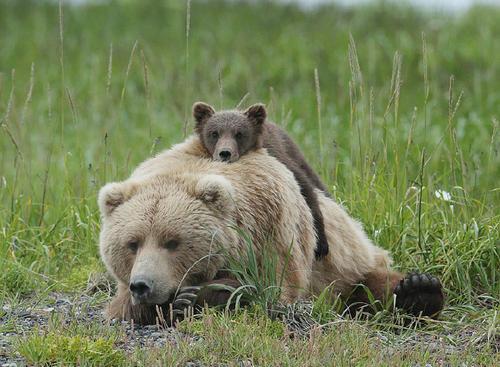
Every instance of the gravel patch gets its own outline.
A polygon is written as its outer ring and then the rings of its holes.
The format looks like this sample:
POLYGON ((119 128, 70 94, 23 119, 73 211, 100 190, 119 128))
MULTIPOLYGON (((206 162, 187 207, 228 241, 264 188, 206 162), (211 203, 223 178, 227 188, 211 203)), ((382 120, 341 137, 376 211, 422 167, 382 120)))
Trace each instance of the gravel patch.
POLYGON ((57 318, 58 322, 68 325, 75 322, 96 323, 107 327, 112 326, 121 331, 123 336, 116 341, 116 347, 128 353, 132 352, 137 348, 160 348, 168 344, 175 345, 181 340, 195 342, 198 338, 181 333, 174 328, 155 325, 143 326, 124 321, 106 319, 103 310, 107 301, 96 302, 95 296, 83 295, 75 297, 67 294, 57 293, 52 293, 41 300, 33 298, 24 300, 18 303, 6 303, 2 306, 0 321, 0 367, 23 366, 27 364, 20 355, 16 355, 12 344, 14 340, 36 330, 42 333, 49 330, 49 324, 51 319, 57 318))
MULTIPOLYGON (((4 303, 0 311, 0 367, 26 366, 26 362, 21 356, 16 354, 12 344, 15 340, 36 330, 41 333, 48 331, 50 323, 56 321, 56 325, 74 325, 75 322, 99 327, 114 328, 120 334, 114 346, 126 353, 132 353, 137 349, 161 348, 167 345, 176 346, 180 341, 192 343, 202 342, 201 337, 184 334, 173 328, 157 325, 143 326, 124 321, 106 319, 103 310, 110 297, 101 296, 108 293, 101 290, 96 294, 72 295, 54 292, 41 298, 33 297, 4 303)), ((455 354, 466 346, 471 346, 478 350, 486 344, 491 345, 494 353, 500 353, 500 336, 495 333, 488 335, 483 328, 465 324, 463 328, 451 330, 445 333, 428 333, 416 330, 406 336, 378 331, 368 327, 365 331, 379 339, 387 353, 391 355, 405 349, 412 349, 424 346, 429 353, 445 356, 455 354)), ((350 321, 339 316, 338 320, 325 325, 319 325, 312 316, 312 304, 306 300, 290 305, 278 305, 268 312, 270 317, 282 321, 286 326, 290 337, 308 338, 311 333, 320 330, 326 331, 337 324, 350 321)), ((193 367, 204 366, 200 362, 192 361, 186 364, 193 367)), ((250 361, 240 361, 238 365, 251 366, 250 361)))
MULTIPOLYGON (((12 344, 17 339, 37 330, 41 333, 48 331, 51 320, 57 319, 57 324, 68 325, 76 322, 89 324, 94 323, 108 327, 114 327, 121 331, 123 337, 118 338, 115 347, 132 354, 137 348, 160 348, 166 345, 176 345, 181 341, 196 342, 201 341, 200 337, 188 335, 180 332, 174 328, 157 325, 140 326, 130 322, 117 320, 107 320, 103 311, 107 301, 96 301, 95 293, 96 289, 87 289, 88 293, 76 296, 62 293, 51 293, 40 300, 36 297, 26 298, 21 301, 4 304, 1 311, 3 315, 0 319, 0 367, 26 366, 26 362, 20 355, 16 354, 12 344)), ((310 302, 303 302, 292 305, 280 306, 270 312, 270 317, 279 319, 285 323, 291 334, 300 337, 306 337, 312 328, 318 326, 311 317, 312 306, 310 302)), ((198 361, 189 361, 186 366, 197 367, 204 365, 198 361)), ((239 361, 236 365, 247 366, 252 366, 251 361, 239 361)))

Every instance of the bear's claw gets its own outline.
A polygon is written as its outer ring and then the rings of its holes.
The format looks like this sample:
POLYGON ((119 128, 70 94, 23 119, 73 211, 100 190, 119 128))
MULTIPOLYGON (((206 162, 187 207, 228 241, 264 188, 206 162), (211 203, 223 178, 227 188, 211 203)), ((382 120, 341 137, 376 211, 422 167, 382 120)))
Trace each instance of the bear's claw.
POLYGON ((180 320, 184 317, 186 312, 190 307, 194 308, 199 292, 201 288, 196 286, 189 286, 180 288, 176 296, 172 302, 172 320, 180 320))
POLYGON ((431 275, 423 273, 411 272, 405 278, 401 279, 399 283, 394 289, 394 293, 396 296, 396 307, 401 309, 415 316, 421 315, 433 317, 437 316, 443 307, 444 301, 444 297, 441 283, 437 278, 431 275))

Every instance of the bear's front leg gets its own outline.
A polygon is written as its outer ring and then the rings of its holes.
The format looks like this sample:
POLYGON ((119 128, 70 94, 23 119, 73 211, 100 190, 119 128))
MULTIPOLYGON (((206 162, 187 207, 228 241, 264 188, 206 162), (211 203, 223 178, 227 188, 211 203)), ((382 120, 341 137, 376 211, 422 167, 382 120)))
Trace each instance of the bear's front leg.
POLYGON ((173 321, 183 319, 188 313, 190 307, 194 310, 201 309, 206 306, 210 307, 225 306, 229 301, 234 290, 238 288, 241 284, 236 280, 228 278, 222 278, 202 283, 198 286, 188 286, 180 288, 171 304, 172 310, 173 321))

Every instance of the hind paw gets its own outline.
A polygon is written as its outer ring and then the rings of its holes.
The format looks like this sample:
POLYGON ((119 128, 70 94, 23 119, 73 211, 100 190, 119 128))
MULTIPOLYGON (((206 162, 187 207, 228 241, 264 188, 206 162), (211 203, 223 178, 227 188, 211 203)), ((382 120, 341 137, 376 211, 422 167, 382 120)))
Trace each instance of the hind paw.
POLYGON ((444 298, 441 282, 437 278, 429 274, 413 272, 404 277, 395 288, 393 293, 396 295, 396 307, 401 309, 415 316, 421 315, 423 316, 436 317, 443 308, 444 298))

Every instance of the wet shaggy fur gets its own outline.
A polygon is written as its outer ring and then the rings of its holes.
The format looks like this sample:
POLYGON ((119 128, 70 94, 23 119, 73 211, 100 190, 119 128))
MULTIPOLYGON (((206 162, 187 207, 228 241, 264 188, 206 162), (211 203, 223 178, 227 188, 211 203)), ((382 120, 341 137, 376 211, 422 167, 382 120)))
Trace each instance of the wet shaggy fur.
POLYGON ((225 161, 231 163, 236 161, 246 153, 262 148, 266 148, 270 155, 276 158, 292 172, 299 185, 302 194, 313 215, 314 223, 317 239, 315 254, 318 259, 327 255, 329 250, 328 241, 325 231, 322 213, 320 209, 315 189, 319 190, 328 195, 327 190, 319 177, 308 164, 299 148, 283 129, 270 122, 266 121, 267 113, 264 105, 260 104, 251 105, 246 111, 224 111, 216 112, 209 104, 198 102, 193 105, 193 115, 196 121, 195 130, 207 150, 214 160, 225 161))
MULTIPOLYGON (((436 314, 442 307, 443 296, 440 284, 427 277, 409 281, 402 275, 390 269, 391 259, 386 251, 372 244, 363 231, 360 224, 354 220, 336 203, 319 190, 316 191, 325 222, 325 228, 331 250, 322 260, 316 260, 313 251, 315 241, 313 219, 296 181, 288 169, 264 150, 251 151, 233 164, 217 163, 207 154, 198 137, 192 136, 184 142, 142 163, 126 181, 107 184, 100 190, 99 203, 102 219, 100 242, 101 257, 118 284, 118 291, 107 312, 111 318, 133 319, 139 323, 155 323, 158 312, 167 313, 178 292, 193 296, 182 287, 201 286, 215 282, 235 285, 235 279, 221 271, 227 268, 226 256, 238 257, 245 252, 246 244, 234 228, 238 227, 248 234, 259 262, 266 254, 267 244, 272 243, 278 255, 277 274, 284 274, 281 301, 288 303, 322 292, 327 286, 332 286, 335 293, 352 299, 352 303, 364 301, 361 294, 351 295, 356 284, 364 283, 377 298, 384 301, 395 292, 399 298, 396 305, 414 314, 422 312, 426 315, 436 314), (152 286, 147 298, 135 299, 129 288, 134 279, 146 279, 152 286), (177 247, 168 246, 172 239, 177 240, 177 247)), ((196 303, 218 304, 228 299, 228 292, 202 292, 196 303)))

